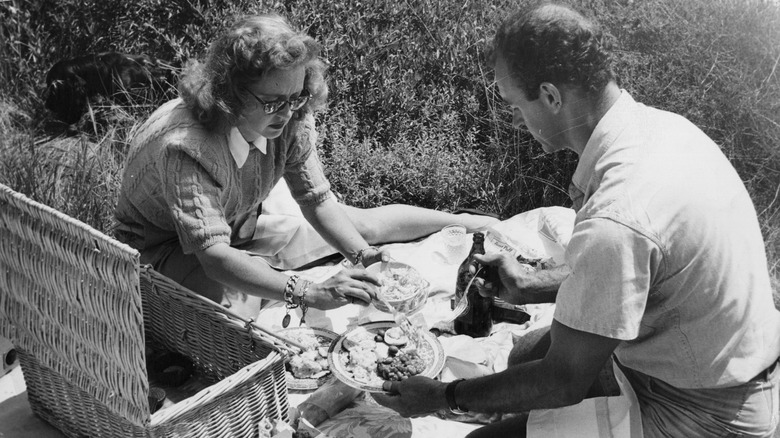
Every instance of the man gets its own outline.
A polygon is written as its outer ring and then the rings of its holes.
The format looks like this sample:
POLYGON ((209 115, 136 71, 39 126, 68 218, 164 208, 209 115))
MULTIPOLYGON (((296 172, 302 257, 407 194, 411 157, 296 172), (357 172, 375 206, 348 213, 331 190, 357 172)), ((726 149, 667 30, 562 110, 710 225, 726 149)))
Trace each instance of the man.
MULTIPOLYGON (((547 5, 512 15, 498 29, 491 58, 501 96, 513 110, 513 125, 527 129, 549 154, 568 147, 580 156, 570 190, 577 216, 565 257, 571 271, 558 290, 549 348, 541 359, 511 365, 505 372, 448 384, 420 377, 385 385, 389 394, 375 395, 376 401, 405 415, 420 415, 447 408, 481 412, 518 412, 571 405, 582 401, 604 364, 613 357, 632 385, 640 404, 645 437, 771 436, 777 424, 780 341, 780 313, 773 306, 765 252, 754 207, 741 180, 717 146, 706 135, 683 117, 636 103, 627 92, 617 86, 610 65, 609 43, 596 25, 565 6, 547 5)), ((497 267, 502 285, 492 290, 509 302, 525 302, 523 271, 509 257, 489 256, 480 261, 497 267)), ((525 436, 524 426, 515 419, 478 429, 472 436, 525 436)))

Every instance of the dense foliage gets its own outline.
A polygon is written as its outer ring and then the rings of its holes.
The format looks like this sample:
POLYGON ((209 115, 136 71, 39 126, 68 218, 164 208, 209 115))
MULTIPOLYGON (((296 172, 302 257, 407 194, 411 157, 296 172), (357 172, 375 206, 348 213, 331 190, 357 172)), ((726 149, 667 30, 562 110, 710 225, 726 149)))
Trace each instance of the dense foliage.
MULTIPOLYGON (((511 129, 509 113, 497 98, 482 51, 501 15, 527 1, 381 0, 289 0, 275 3, 241 0, 5 0, 0 5, 0 181, 107 232, 126 145, 133 129, 160 103, 176 94, 172 84, 167 94, 138 94, 132 106, 98 101, 80 124, 82 134, 65 139, 56 136, 62 131, 43 108, 41 97, 46 70, 59 58, 109 50, 150 54, 166 61, 175 72, 189 58, 198 57, 216 33, 236 14, 271 10, 282 14, 323 43, 330 68, 331 99, 328 110, 319 115, 321 152, 335 189, 351 204, 362 206, 401 202, 442 209, 472 207, 496 212, 506 217, 528 209, 550 205, 568 205, 566 189, 577 158, 567 152, 546 156, 528 134, 511 129)), ((619 47, 616 69, 621 83, 638 101, 685 115, 713 137, 737 168, 757 205, 774 275, 780 272, 780 77, 780 12, 776 2, 735 0, 572 0, 568 1, 604 23, 619 47)))

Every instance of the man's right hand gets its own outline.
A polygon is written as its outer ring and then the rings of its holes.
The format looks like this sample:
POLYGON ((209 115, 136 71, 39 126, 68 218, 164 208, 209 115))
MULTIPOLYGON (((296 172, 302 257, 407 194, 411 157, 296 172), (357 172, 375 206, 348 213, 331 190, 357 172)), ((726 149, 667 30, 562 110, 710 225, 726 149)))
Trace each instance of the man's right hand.
POLYGON ((529 266, 520 264, 517 260, 507 253, 492 253, 490 254, 475 254, 474 259, 479 263, 483 265, 483 270, 487 269, 493 273, 493 275, 480 276, 474 281, 480 291, 481 295, 488 297, 499 297, 505 301, 516 304, 523 304, 514 302, 515 295, 522 293, 522 286, 528 276, 533 275, 533 268, 529 266))
POLYGON ((478 277, 475 282, 483 296, 490 296, 497 297, 511 304, 521 304, 554 302, 557 291, 561 283, 570 273, 568 267, 564 266, 548 270, 537 270, 530 265, 522 264, 509 254, 501 252, 474 256, 476 261, 493 270, 496 274, 483 279, 478 277))
POLYGON ((382 285, 377 277, 369 273, 364 269, 355 268, 341 271, 321 283, 312 284, 306 296, 305 301, 310 307, 325 310, 337 308, 352 303, 367 306, 377 297, 378 288, 382 285))

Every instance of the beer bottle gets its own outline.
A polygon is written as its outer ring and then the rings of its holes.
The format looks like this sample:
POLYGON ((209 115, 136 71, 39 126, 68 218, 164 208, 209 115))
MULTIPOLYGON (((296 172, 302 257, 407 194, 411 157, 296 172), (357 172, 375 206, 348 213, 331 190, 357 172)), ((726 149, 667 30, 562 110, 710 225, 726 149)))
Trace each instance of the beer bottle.
POLYGON ((476 284, 472 283, 468 290, 465 290, 474 275, 469 272, 469 267, 473 264, 478 271, 476 275, 482 278, 486 278, 486 266, 480 272, 478 262, 473 260, 473 254, 484 254, 484 234, 476 231, 473 235, 473 245, 468 256, 460 265, 457 273, 455 299, 456 306, 464 296, 467 301, 466 309, 454 320, 454 330, 459 334, 463 334, 475 337, 484 337, 490 334, 492 327, 492 317, 491 313, 492 303, 492 298, 487 298, 480 295, 476 284))

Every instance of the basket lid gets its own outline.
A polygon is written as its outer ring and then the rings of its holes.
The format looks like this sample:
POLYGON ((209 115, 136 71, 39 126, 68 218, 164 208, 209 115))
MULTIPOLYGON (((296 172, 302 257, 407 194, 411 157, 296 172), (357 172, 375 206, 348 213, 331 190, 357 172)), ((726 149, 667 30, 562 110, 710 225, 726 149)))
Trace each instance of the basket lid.
POLYGON ((34 356, 43 365, 57 372, 67 381, 93 396, 109 409, 133 423, 143 425, 149 422, 148 388, 140 279, 139 252, 79 221, 14 191, 0 183, 0 271, 0 335, 11 338, 16 346, 34 356))

